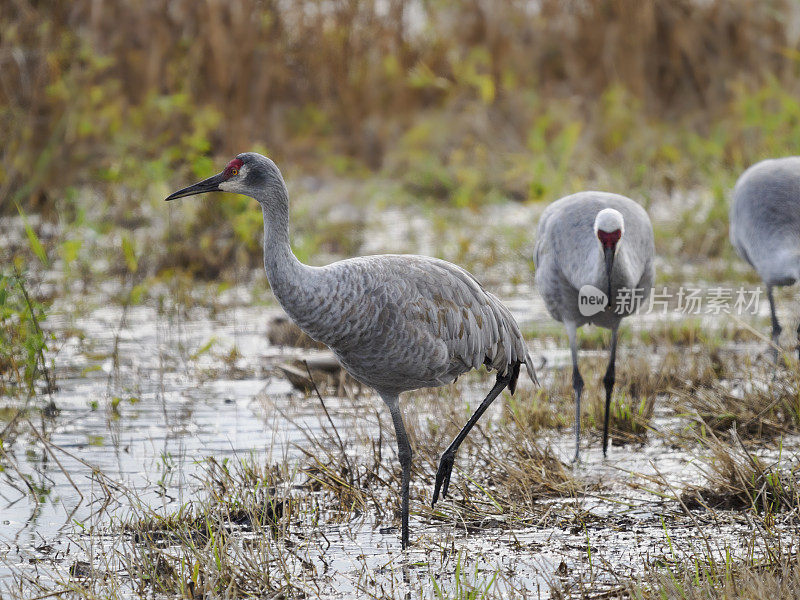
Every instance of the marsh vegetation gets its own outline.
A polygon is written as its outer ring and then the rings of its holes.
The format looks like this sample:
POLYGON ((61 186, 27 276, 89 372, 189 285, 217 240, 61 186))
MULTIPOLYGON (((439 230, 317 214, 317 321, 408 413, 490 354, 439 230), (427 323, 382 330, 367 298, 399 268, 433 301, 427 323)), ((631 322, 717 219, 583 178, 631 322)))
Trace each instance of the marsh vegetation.
POLYGON ((3 598, 234 597, 612 598, 791 598, 800 593, 797 523, 800 506, 800 371, 791 346, 798 305, 790 288, 780 291, 786 353, 777 367, 765 360, 769 312, 763 299, 753 314, 687 314, 673 300, 679 287, 757 289, 756 275, 734 256, 727 240, 728 191, 743 168, 762 158, 796 153, 800 134, 796 5, 786 2, 504 2, 492 7, 429 2, 194 3, 164 0, 144 11, 122 2, 0 3, 0 119, 6 140, 0 153, 0 589, 3 598), (173 185, 210 174, 244 148, 265 151, 282 166, 291 190, 294 250, 311 265, 361 253, 410 252, 439 256, 468 268, 508 303, 521 324, 543 382, 498 400, 461 447, 448 501, 429 507, 438 457, 479 401, 488 376, 477 372, 449 387, 407 396, 407 425, 415 453, 411 492, 412 550, 399 552, 396 449, 389 416, 371 392, 334 373, 292 334, 269 329, 279 313, 260 267, 261 211, 247 199, 223 195, 167 206, 161 200, 173 185), (598 429, 608 331, 583 330, 585 462, 569 464, 573 407, 566 334, 546 313, 532 286, 531 253, 536 220, 548 201, 590 187, 623 192, 647 206, 657 235, 657 288, 673 295, 663 310, 646 311, 623 325, 608 461, 601 460, 598 429))

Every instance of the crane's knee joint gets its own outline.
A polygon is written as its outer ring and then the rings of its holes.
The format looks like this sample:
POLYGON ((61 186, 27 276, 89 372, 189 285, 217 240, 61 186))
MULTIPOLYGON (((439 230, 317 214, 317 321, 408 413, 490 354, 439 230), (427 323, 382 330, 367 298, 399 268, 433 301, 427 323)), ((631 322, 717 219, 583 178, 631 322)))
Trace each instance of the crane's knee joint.
POLYGON ((613 369, 609 369, 603 379, 603 383, 607 391, 614 386, 615 380, 615 373, 613 369))
POLYGON ((583 379, 579 372, 576 368, 573 372, 573 388, 580 393, 582 391, 584 384, 583 379))
POLYGON ((440 459, 440 467, 451 467, 454 463, 455 453, 447 449, 442 455, 440 459))

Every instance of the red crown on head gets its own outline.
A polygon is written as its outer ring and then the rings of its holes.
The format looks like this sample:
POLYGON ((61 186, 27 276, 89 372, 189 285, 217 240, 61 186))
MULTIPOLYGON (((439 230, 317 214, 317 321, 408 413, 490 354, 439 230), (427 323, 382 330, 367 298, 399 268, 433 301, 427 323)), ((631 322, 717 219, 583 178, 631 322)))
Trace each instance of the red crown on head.
POLYGON ((597 236, 604 248, 611 248, 615 247, 621 237, 621 230, 618 229, 613 231, 608 232, 601 230, 597 230, 597 236))
POLYGON ((223 174, 226 179, 232 176, 234 170, 238 171, 243 164, 243 160, 236 158, 229 162, 224 171, 223 174))

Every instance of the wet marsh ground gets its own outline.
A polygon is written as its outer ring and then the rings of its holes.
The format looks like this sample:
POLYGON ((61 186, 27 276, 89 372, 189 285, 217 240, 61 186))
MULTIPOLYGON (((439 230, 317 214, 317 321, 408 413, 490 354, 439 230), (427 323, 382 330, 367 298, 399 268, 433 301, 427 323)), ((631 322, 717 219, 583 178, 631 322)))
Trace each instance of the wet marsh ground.
MULTIPOLYGON (((411 488, 412 549, 403 554, 399 542, 399 468, 391 422, 377 396, 348 382, 311 371, 321 393, 295 389, 280 366, 316 354, 268 342, 268 321, 279 313, 259 272, 236 275, 229 285, 205 284, 179 276, 146 279, 148 229, 134 232, 140 271, 123 269, 127 259, 102 239, 88 240, 72 269, 87 262, 82 284, 67 284, 62 264, 29 275, 34 290, 53 299, 42 327, 53 336, 47 354, 58 389, 29 395, 9 391, 0 408, 0 594, 4 597, 367 597, 480 598, 643 597, 794 597, 800 588, 797 562, 800 452, 800 376, 790 337, 797 306, 789 289, 778 295, 787 357, 778 367, 764 358, 769 311, 763 297, 756 315, 683 315, 672 302, 667 313, 641 314, 623 324, 608 459, 601 458, 599 427, 608 331, 585 328, 581 366, 585 382, 583 463, 571 465, 573 412, 569 357, 563 328, 549 318, 532 286, 529 259, 535 221, 543 205, 497 204, 477 211, 445 209, 378 198, 374 204, 342 203, 345 190, 334 188, 314 197, 301 191, 293 210, 299 249, 319 264, 348 254, 409 251, 440 256, 463 264, 506 300, 523 327, 543 384, 537 390, 524 377, 514 398, 505 393, 486 414, 459 451, 449 499, 429 507, 438 457, 491 385, 490 375, 475 372, 449 387, 406 395, 406 421, 415 454, 411 488), (92 257, 120 275, 101 284, 92 257), (135 287, 145 285, 144 297, 133 300, 135 287)), ((652 208, 660 253, 656 286, 757 287, 752 274, 727 253, 690 261, 691 250, 672 244, 676 227, 692 227, 691 244, 709 249, 727 234, 689 219, 714 201, 703 195, 652 208)))
MULTIPOLYGON (((800 587, 797 547, 798 368, 792 354, 777 368, 764 362, 768 314, 763 295, 755 315, 684 314, 673 297, 665 314, 642 314, 623 325, 610 457, 602 461, 597 434, 607 331, 584 330, 584 464, 570 465, 573 411, 566 337, 532 289, 531 253, 537 216, 554 198, 587 188, 623 192, 645 205, 655 222, 658 289, 698 288, 706 300, 715 286, 757 288, 755 273, 734 256, 727 237, 727 196, 739 173, 759 159, 795 153, 800 137, 797 2, 739 0, 567 3, 549 0, 454 5, 447 2, 175 2, 93 2, 47 3, 20 0, 0 4, 0 117, 5 139, 0 153, 0 598, 226 597, 601 598, 796 598, 800 587), (279 163, 292 193, 292 243, 299 258, 314 265, 362 253, 413 252, 437 256, 465 266, 510 305, 522 324, 544 382, 540 391, 523 382, 514 399, 504 394, 469 437, 458 457, 450 501, 428 506, 438 456, 491 383, 487 374, 472 374, 453 386, 404 398, 415 454, 412 488, 413 549, 399 552, 396 450, 386 413, 373 395, 332 372, 326 355, 280 347, 266 325, 277 310, 260 266, 261 213, 247 197, 225 196, 163 204, 166 193, 206 175, 245 148, 267 153, 279 163), (322 394, 316 396, 301 358, 306 359, 322 394)), ((778 294, 786 348, 792 347, 798 309, 791 288, 778 294)))

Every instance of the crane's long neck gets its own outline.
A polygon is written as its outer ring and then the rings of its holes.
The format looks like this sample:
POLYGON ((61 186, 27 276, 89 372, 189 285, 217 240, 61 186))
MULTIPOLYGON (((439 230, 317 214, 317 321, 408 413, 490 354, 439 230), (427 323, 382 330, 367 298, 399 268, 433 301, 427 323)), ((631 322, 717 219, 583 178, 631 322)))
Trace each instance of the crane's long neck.
POLYGON ((304 314, 312 299, 315 289, 313 276, 315 269, 300 262, 292 251, 289 239, 289 215, 288 192, 283 181, 276 181, 269 184, 258 199, 262 207, 264 222, 264 237, 263 244, 265 269, 272 291, 285 311, 302 327, 308 316, 304 314))
MULTIPOLYGON (((616 249, 613 264, 612 280, 614 286, 631 287, 636 284, 631 272, 628 248, 621 242, 616 249)), ((604 289, 608 282, 607 271, 604 253, 601 246, 598 244, 597 249, 593 256, 590 269, 594 272, 594 279, 602 284, 599 288, 604 289)))

